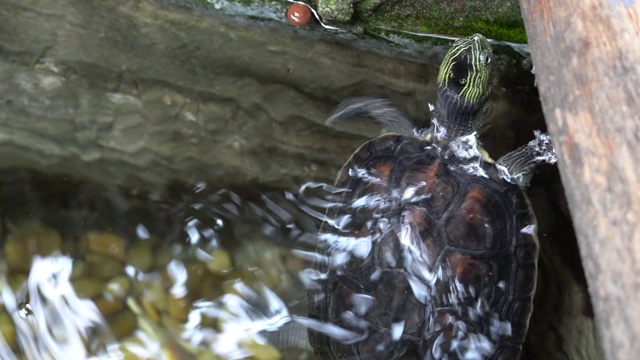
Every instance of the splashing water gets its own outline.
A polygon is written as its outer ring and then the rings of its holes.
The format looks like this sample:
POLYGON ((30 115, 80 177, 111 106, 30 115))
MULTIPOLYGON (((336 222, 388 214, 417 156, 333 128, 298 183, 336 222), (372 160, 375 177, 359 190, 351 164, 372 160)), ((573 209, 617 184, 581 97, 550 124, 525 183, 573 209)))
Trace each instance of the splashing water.
POLYGON ((249 341, 266 344, 267 340, 261 335, 262 331, 275 331, 284 324, 292 320, 287 307, 277 295, 265 286, 260 286, 257 292, 241 281, 233 283, 233 288, 238 294, 227 294, 215 301, 199 301, 194 304, 194 308, 190 313, 182 336, 193 346, 206 346, 214 353, 226 359, 242 359, 252 355, 241 345, 249 341), (208 317, 221 320, 222 325, 219 332, 211 332, 210 336, 206 336, 206 332, 202 332, 202 320, 208 317))
POLYGON ((461 136, 450 142, 450 147, 454 155, 463 162, 462 164, 450 167, 453 169, 459 168, 463 171, 471 175, 489 178, 486 172, 481 166, 484 159, 482 154, 480 151, 476 132, 465 136, 461 136))
MULTIPOLYGON (((32 359, 61 358, 74 359, 87 359, 90 354, 111 357, 123 356, 114 346, 114 340, 104 319, 92 301, 78 298, 71 284, 72 259, 66 256, 56 255, 47 257, 35 257, 27 282, 14 295, 4 274, 2 280, 2 302, 11 316, 16 328, 21 348, 26 356, 32 359), (29 299, 28 305, 21 309, 17 299, 29 299)), ((14 358, 5 348, 2 358, 14 358)))

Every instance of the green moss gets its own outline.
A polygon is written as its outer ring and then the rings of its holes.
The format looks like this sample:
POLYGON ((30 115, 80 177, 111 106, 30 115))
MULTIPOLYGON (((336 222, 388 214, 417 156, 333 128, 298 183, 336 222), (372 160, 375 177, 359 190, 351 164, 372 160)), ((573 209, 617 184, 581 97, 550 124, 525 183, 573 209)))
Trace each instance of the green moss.
POLYGON ((362 12, 368 12, 372 11, 381 4, 384 0, 364 0, 358 4, 358 9, 362 12))
POLYGON ((210 3, 206 0, 186 0, 185 3, 193 5, 199 5, 205 7, 210 5, 210 3))
POLYGON ((406 0, 397 2, 381 4, 379 8, 369 16, 362 16, 356 20, 365 27, 378 27, 391 28, 396 30, 423 33, 431 33, 464 36, 478 32, 492 39, 523 43, 527 41, 523 23, 520 17, 519 8, 516 3, 509 5, 489 0, 481 5, 476 2, 452 2, 444 3, 434 0, 406 0))

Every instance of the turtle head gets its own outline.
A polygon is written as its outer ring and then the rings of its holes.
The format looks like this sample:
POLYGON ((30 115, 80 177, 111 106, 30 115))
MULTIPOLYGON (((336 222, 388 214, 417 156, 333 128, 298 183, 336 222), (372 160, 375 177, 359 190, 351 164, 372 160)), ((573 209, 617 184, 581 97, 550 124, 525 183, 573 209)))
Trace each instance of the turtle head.
POLYGON ((493 55, 491 47, 488 41, 483 35, 476 34, 456 41, 446 54, 441 64, 437 81, 438 89, 438 99, 436 105, 436 118, 446 131, 445 137, 451 140, 460 136, 471 134, 480 128, 483 116, 487 109, 488 99, 493 83, 493 55))

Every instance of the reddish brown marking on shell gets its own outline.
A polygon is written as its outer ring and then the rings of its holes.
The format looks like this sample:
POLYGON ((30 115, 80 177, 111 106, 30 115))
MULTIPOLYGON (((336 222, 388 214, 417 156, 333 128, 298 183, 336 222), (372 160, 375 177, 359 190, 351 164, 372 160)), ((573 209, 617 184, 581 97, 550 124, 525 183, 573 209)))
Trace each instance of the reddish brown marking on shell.
POLYGON ((480 189, 476 188, 472 188, 467 194, 461 206, 462 209, 466 215, 468 223, 478 223, 482 218, 481 214, 484 213, 483 206, 486 204, 487 196, 486 192, 480 189))
POLYGON ((438 243, 434 235, 437 230, 432 228, 428 220, 428 212, 425 208, 413 205, 409 205, 403 213, 403 225, 409 225, 412 233, 420 239, 425 246, 425 252, 424 254, 429 264, 434 264, 441 251, 441 247, 438 243))
POLYGON ((438 169, 440 166, 440 161, 436 161, 436 162, 429 166, 425 174, 425 185, 424 190, 428 192, 433 186, 436 183, 437 179, 437 173, 438 169))
POLYGON ((420 231, 425 230, 428 225, 424 216, 422 212, 416 207, 409 207, 406 212, 406 222, 414 224, 418 229, 420 231))
POLYGON ((381 194, 386 192, 388 188, 389 182, 389 177, 391 170, 391 165, 387 162, 381 162, 376 164, 374 168, 371 168, 367 170, 368 175, 375 179, 377 179, 369 183, 369 193, 377 193, 381 194))
POLYGON ((380 163, 376 166, 376 170, 381 177, 384 178, 383 180, 389 179, 388 178, 391 169, 388 163, 380 163))
POLYGON ((290 23, 295 26, 303 26, 307 24, 311 19, 311 12, 309 8, 301 4, 295 3, 287 10, 287 18, 290 23))
POLYGON ((363 228, 353 233, 353 237, 358 238, 366 238, 368 235, 369 237, 370 232, 368 228, 363 228))
POLYGON ((467 255, 463 255, 459 253, 451 253, 448 258, 449 264, 452 271, 455 275, 458 280, 464 280, 476 274, 480 270, 479 267, 480 267, 475 259, 467 255))

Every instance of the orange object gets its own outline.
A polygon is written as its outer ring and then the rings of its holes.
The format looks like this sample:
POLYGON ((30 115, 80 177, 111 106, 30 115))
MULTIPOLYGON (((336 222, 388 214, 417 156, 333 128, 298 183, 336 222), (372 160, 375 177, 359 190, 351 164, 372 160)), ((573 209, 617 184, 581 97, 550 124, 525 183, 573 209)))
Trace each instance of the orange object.
POLYGON ((297 26, 303 26, 307 24, 311 19, 311 10, 307 7, 298 3, 294 3, 287 11, 287 18, 292 25, 297 26))

